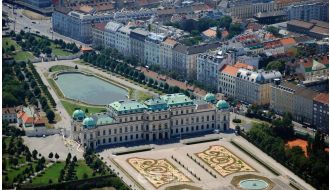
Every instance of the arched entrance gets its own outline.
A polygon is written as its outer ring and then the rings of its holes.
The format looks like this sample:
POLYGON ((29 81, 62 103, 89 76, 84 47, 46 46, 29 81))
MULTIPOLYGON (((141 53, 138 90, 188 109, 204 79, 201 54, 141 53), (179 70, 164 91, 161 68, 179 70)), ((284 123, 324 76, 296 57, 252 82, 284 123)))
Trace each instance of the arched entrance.
POLYGON ((159 133, 159 139, 163 139, 163 134, 161 133, 159 133))

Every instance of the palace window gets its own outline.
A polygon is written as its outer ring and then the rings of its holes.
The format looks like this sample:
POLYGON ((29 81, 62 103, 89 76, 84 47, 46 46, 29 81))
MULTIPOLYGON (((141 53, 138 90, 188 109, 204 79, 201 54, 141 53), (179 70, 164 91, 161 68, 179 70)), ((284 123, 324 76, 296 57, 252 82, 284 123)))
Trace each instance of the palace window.
POLYGON ((110 136, 111 134, 111 129, 108 130, 109 134, 110 136))
POLYGON ((136 139, 138 139, 138 134, 136 134, 136 139))
POLYGON ((134 131, 133 130, 133 126, 130 126, 130 132, 134 131))
POLYGON ((119 133, 122 133, 122 128, 119 128, 119 133))
POLYGON ((97 131, 97 136, 100 136, 100 131, 97 131))
POLYGON ((103 144, 107 143, 106 142, 105 138, 104 140, 103 138, 103 144))
POLYGON ((106 133, 104 129, 103 131, 103 135, 106 135, 106 133))
POLYGON ((108 143, 111 143, 111 138, 108 138, 108 143))
POLYGON ((114 134, 117 134, 117 129, 114 129, 114 134))

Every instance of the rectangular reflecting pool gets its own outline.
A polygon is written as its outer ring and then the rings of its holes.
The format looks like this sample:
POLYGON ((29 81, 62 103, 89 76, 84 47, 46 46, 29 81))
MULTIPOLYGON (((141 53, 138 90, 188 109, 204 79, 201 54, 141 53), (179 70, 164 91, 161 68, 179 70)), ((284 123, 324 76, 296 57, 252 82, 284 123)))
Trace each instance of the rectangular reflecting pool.
POLYGON ((105 105, 115 101, 126 99, 128 92, 124 89, 115 85, 93 76, 88 76, 84 74, 80 73, 64 73, 58 75, 57 79, 55 80, 65 97, 87 103, 91 104, 100 105, 105 105))

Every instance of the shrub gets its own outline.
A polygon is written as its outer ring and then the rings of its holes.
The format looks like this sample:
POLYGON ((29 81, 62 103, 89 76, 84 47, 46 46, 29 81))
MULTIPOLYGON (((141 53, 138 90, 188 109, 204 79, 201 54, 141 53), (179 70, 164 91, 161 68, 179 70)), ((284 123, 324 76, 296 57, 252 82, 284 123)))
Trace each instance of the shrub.
POLYGON ((231 120, 235 123, 241 123, 241 119, 236 119, 238 118, 231 120))

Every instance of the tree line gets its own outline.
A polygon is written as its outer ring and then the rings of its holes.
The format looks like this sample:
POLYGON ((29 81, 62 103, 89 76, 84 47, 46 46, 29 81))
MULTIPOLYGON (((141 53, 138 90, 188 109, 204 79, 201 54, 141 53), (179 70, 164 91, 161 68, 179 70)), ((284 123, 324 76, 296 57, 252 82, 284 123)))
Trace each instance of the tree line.
POLYGON ((151 78, 148 79, 144 74, 144 73, 136 69, 135 66, 138 65, 136 58, 126 58, 115 49, 108 48, 102 50, 97 54, 94 50, 93 52, 84 53, 80 58, 89 63, 93 65, 115 73, 123 76, 140 83, 161 91, 165 93, 178 93, 180 92, 190 96, 190 92, 187 90, 183 90, 176 86, 169 86, 169 84, 164 81, 158 81, 151 78))

